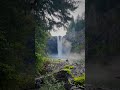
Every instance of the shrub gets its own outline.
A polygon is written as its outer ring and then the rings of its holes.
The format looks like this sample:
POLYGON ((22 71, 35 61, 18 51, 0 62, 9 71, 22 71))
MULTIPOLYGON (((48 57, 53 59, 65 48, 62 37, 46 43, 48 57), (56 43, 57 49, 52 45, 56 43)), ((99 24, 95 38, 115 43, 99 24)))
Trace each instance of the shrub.
POLYGON ((28 88, 26 89, 30 88, 33 88, 34 86, 34 76, 32 75, 28 75, 25 73, 20 73, 22 72, 18 73, 12 66, 6 64, 0 63, 0 87, 1 85, 0 90, 9 90, 7 89, 12 90, 22 90, 28 88))
POLYGON ((41 86, 40 90, 65 90, 64 86, 64 82, 57 82, 57 80, 53 77, 55 76, 50 76, 52 77, 45 77, 44 80, 45 84, 41 86))
POLYGON ((36 71, 38 75, 39 73, 43 75, 46 74, 47 71, 46 70, 47 65, 50 64, 50 60, 46 57, 40 54, 36 53, 36 58, 37 56, 36 63, 36 71))

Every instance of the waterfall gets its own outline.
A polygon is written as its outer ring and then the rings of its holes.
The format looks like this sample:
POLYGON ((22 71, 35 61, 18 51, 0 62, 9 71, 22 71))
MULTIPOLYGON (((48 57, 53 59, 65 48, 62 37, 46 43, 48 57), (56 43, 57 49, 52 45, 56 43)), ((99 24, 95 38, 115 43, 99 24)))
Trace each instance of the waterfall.
POLYGON ((57 45, 58 53, 58 57, 61 58, 62 56, 62 36, 57 36, 57 45))

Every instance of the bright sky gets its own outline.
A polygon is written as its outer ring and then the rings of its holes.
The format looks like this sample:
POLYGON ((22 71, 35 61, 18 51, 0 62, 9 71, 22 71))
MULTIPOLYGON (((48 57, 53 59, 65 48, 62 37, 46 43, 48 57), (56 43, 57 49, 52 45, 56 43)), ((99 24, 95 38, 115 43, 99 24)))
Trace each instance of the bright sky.
MULTIPOLYGON (((75 20, 77 16, 80 15, 81 16, 85 12, 85 0, 79 0, 80 1, 82 2, 80 4, 79 7, 72 14, 75 20)), ((66 33, 67 31, 66 30, 65 31, 63 27, 59 28, 59 29, 57 28, 57 31, 53 31, 53 30, 50 32, 52 36, 63 36, 66 35, 66 33)), ((78 0, 77 0, 78 1, 78 0)))
POLYGON ((57 31, 53 31, 53 30, 50 32, 52 36, 65 36, 67 31, 63 29, 65 28, 62 27, 60 28, 58 28, 57 31))

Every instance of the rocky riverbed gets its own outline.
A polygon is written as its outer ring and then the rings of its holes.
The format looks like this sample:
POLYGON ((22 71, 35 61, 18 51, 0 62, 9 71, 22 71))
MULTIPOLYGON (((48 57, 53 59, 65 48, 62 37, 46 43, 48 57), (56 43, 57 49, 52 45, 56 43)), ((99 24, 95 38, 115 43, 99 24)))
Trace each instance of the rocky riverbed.
MULTIPOLYGON (((75 76, 77 77, 78 76, 82 75, 82 73, 85 73, 85 69, 83 64, 78 63, 74 62, 75 63, 69 63, 69 60, 60 60, 57 62, 52 62, 46 67, 47 73, 48 74, 39 77, 35 79, 37 89, 38 87, 39 89, 40 90, 44 90, 42 89, 47 90, 49 90, 44 88, 49 87, 51 87, 52 84, 52 88, 54 86, 62 88, 64 88, 59 90, 84 90, 82 89, 83 87, 76 86, 71 83, 71 84, 66 81, 59 82, 57 81, 59 80, 55 79, 54 74, 58 73, 57 74, 62 70, 64 69, 64 67, 68 65, 69 67, 70 65, 74 67, 75 68, 71 69, 71 73, 75 76), (48 78, 46 80, 46 77, 50 77, 48 78)), ((58 90, 60 89, 55 89, 56 88, 52 89, 48 89, 51 90, 58 90)), ((60 78, 61 76, 64 77, 66 76, 64 76, 65 74, 63 76, 61 75, 63 74, 60 74, 60 78)), ((71 78, 72 81, 74 79, 72 78, 71 78)), ((69 74, 67 77, 68 78, 69 74)), ((70 81, 70 77, 69 79, 70 81)))

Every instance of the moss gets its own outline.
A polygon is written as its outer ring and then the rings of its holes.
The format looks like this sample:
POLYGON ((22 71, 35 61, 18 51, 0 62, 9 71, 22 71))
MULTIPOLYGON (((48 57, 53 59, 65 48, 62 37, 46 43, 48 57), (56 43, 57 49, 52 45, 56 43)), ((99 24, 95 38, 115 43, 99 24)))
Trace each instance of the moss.
POLYGON ((70 75, 72 76, 70 77, 74 77, 74 76, 71 71, 71 69, 63 69, 61 70, 65 71, 70 75))
POLYGON ((66 65, 65 64, 64 69, 73 69, 75 67, 71 65, 66 65))
POLYGON ((72 74, 70 69, 62 69, 63 71, 67 71, 67 73, 71 75, 72 74))
POLYGON ((81 76, 75 77, 74 78, 74 83, 77 85, 84 85, 85 81, 85 74, 84 72, 81 76))
POLYGON ((62 70, 67 72, 67 73, 73 77, 74 77, 74 76, 71 71, 72 68, 73 70, 74 66, 70 65, 65 65, 63 69, 62 70))

